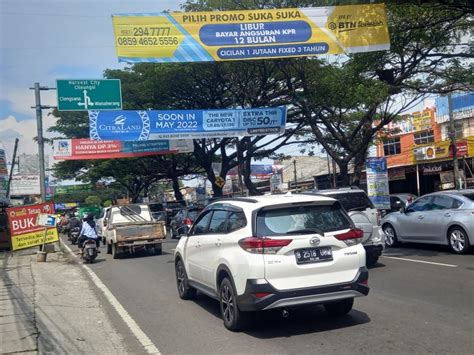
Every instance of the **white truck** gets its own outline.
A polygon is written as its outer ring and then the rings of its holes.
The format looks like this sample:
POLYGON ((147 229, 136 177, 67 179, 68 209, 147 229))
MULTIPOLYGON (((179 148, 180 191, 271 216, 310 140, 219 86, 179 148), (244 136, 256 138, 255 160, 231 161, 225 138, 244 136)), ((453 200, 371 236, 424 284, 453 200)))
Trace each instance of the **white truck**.
POLYGON ((113 206, 106 211, 103 224, 104 226, 102 233, 107 247, 107 253, 112 255, 115 260, 125 253, 132 253, 139 250, 152 250, 155 255, 162 254, 162 243, 166 236, 166 229, 164 221, 155 221, 152 217, 148 205, 144 204, 129 204, 127 205, 113 206))

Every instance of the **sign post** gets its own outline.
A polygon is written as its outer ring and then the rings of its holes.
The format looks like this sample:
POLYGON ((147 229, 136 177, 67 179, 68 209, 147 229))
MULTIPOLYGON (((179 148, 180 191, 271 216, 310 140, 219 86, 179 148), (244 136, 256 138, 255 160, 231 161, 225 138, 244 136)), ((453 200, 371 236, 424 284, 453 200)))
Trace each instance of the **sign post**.
POLYGON ((57 80, 57 87, 58 111, 72 111, 97 110, 118 110, 122 108, 121 83, 119 79, 102 79, 98 80, 94 79, 79 80, 75 79, 57 80))

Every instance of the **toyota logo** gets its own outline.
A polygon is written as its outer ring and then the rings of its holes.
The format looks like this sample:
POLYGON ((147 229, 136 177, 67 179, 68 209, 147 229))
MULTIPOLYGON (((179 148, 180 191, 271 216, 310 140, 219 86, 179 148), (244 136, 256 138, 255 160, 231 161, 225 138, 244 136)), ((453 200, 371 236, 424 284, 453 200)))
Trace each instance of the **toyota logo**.
POLYGON ((317 237, 315 237, 311 239, 310 242, 311 245, 316 246, 320 244, 320 239, 317 237))

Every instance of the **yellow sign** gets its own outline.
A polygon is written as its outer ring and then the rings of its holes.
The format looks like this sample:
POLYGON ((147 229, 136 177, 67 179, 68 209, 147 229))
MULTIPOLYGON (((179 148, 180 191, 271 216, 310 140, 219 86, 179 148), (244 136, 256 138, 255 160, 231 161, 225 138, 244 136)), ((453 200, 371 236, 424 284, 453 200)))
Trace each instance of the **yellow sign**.
POLYGON ((204 12, 114 15, 112 19, 114 30, 116 51, 120 61, 129 62, 192 62, 241 60, 308 56, 388 50, 390 45, 386 14, 384 4, 366 4, 326 7, 204 12))
POLYGON ((216 177, 215 182, 216 185, 221 188, 225 185, 225 181, 221 176, 217 176, 219 177, 216 177))
POLYGON ((413 131, 419 131, 428 130, 432 128, 431 111, 429 110, 423 110, 425 111, 417 112, 413 113, 413 131))
MULTIPOLYGON (((22 249, 42 245, 44 236, 44 230, 43 230, 33 232, 19 235, 15 236, 12 236, 12 250, 22 249)), ((58 242, 58 233, 56 228, 49 228, 47 234, 46 239, 46 243, 58 242)))

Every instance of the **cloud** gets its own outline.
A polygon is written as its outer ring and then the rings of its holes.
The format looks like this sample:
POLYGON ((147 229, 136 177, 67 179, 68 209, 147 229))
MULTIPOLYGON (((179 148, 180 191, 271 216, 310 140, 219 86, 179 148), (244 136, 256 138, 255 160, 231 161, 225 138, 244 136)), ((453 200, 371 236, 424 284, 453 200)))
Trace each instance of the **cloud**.
MULTIPOLYGON (((18 153, 34 154, 38 154, 38 146, 34 139, 37 135, 37 130, 36 119, 31 119, 19 121, 15 116, 9 116, 3 119, 0 119, 0 141, 6 151, 8 159, 11 159, 13 155, 14 143, 16 138, 19 138, 18 153)), ((43 130, 45 138, 52 138, 52 134, 47 132, 47 129, 56 123, 56 118, 52 116, 43 117, 43 130)), ((52 155, 52 149, 49 144, 45 144, 45 155, 52 155)))

